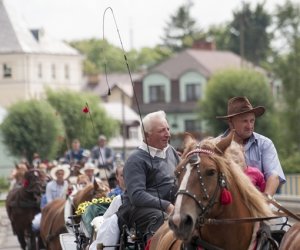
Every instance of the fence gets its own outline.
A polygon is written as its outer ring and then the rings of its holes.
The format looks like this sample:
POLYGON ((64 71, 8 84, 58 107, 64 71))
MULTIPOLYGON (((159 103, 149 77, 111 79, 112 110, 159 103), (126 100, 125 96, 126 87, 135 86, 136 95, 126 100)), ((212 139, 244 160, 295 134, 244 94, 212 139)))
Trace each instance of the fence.
POLYGON ((300 196, 300 174, 292 174, 290 175, 286 175, 286 183, 281 187, 280 194, 287 195, 289 195, 300 196))

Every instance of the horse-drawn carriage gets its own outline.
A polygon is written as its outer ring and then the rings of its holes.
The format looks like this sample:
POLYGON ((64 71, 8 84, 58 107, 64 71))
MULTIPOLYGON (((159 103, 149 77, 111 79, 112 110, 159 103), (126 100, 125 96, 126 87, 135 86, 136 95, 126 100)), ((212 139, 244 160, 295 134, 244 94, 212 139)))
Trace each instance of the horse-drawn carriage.
MULTIPOLYGON (((300 244, 297 233, 299 229, 299 222, 296 222, 293 226, 289 225, 287 218, 291 217, 299 221, 299 217, 283 207, 273 199, 264 196, 256 189, 238 166, 234 166, 224 153, 232 138, 227 138, 216 144, 211 140, 205 140, 200 144, 189 137, 186 141, 185 151, 182 156, 182 160, 175 170, 179 188, 176 198, 175 209, 168 219, 153 236, 147 244, 147 249, 210 249, 214 250, 229 249, 239 250, 250 249, 299 249, 300 244), (274 219, 283 218, 274 230, 269 224, 275 224, 274 219), (270 208, 270 204, 276 208, 277 212, 270 208)), ((126 249, 128 242, 128 228, 121 233, 119 249, 126 249)), ((138 249, 145 246, 147 242, 143 241, 141 245, 133 245, 138 249)), ((99 244, 97 249, 104 249, 109 246, 99 244)))
MULTIPOLYGON (((217 143, 211 139, 203 140, 200 144, 188 135, 185 139, 185 149, 182 155, 182 159, 175 171, 179 189, 176 196, 174 211, 148 242, 139 233, 137 229, 133 232, 125 226, 121 231, 120 241, 116 248, 123 249, 141 249, 145 247, 150 250, 159 249, 212 249, 216 250, 275 249, 299 249, 300 243, 300 218, 281 206, 274 200, 264 196, 258 191, 239 167, 233 164, 225 152, 231 141, 230 137, 224 139, 217 143), (281 227, 288 225, 287 221, 283 222, 282 226, 272 233, 269 228, 268 221, 281 217, 292 217, 297 221, 287 232, 281 227), (278 213, 273 212, 268 202, 281 209, 278 213), (268 225, 263 227, 260 225, 268 225)), ((71 215, 67 227, 71 228, 70 232, 66 232, 66 224, 60 212, 63 204, 62 200, 59 206, 53 209, 53 213, 44 224, 50 226, 56 225, 56 233, 49 228, 45 230, 41 228, 41 235, 46 243, 48 238, 47 249, 57 249, 61 247, 66 250, 77 249, 87 249, 94 238, 93 233, 87 233, 87 229, 83 222, 82 216, 71 215), (58 226, 64 229, 65 236, 58 226), (55 235, 55 239, 48 240, 55 235)), ((90 200, 97 194, 95 186, 83 192, 85 198, 74 198, 74 206, 77 207, 80 202, 90 200)), ((98 249, 105 249, 110 246, 98 244, 98 249)), ((49 212, 50 208, 45 207, 43 213, 49 212)), ((105 196, 102 189, 102 196, 105 196)))

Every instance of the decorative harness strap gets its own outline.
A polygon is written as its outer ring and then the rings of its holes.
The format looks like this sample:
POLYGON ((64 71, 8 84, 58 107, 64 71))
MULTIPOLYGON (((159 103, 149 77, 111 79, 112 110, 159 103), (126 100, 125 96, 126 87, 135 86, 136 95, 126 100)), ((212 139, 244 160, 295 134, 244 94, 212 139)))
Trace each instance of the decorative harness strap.
MULTIPOLYGON (((213 194, 211 199, 208 198, 210 198, 206 188, 202 179, 202 175, 201 174, 200 169, 197 165, 197 173, 199 177, 199 180, 201 185, 200 186, 204 195, 203 199, 208 200, 209 200, 207 206, 204 206, 201 199, 195 194, 185 189, 180 189, 176 194, 176 198, 179 194, 184 195, 186 195, 190 197, 195 200, 196 203, 200 208, 202 212, 202 216, 207 213, 209 209, 213 206, 216 198, 217 193, 220 187, 219 184, 216 188, 213 194)), ((200 163, 199 153, 203 153, 209 155, 215 154, 212 150, 200 148, 198 145, 197 148, 191 151, 187 154, 185 158, 187 159, 191 157, 192 155, 196 155, 198 158, 192 163, 190 164, 195 165, 196 165, 200 163)), ((219 175, 219 182, 220 180, 221 179, 219 175)), ((181 168, 184 169, 184 166, 181 168)), ((177 173, 180 174, 180 172, 177 173)))
POLYGON ((193 154, 198 153, 198 154, 203 153, 208 155, 215 154, 214 151, 206 149, 200 148, 196 148, 196 149, 189 152, 186 156, 186 158, 187 158, 193 154))

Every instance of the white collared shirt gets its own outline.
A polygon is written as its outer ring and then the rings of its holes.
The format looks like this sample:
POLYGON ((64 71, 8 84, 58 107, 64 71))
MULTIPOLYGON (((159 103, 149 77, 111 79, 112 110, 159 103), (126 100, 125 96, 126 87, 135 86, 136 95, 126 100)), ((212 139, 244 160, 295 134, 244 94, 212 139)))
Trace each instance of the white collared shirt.
POLYGON ((104 147, 100 147, 99 150, 99 156, 98 160, 100 165, 105 165, 106 161, 105 153, 105 149, 104 147))
POLYGON ((150 150, 150 155, 154 158, 155 156, 160 158, 165 159, 166 157, 166 152, 169 147, 169 145, 168 145, 162 150, 152 147, 148 145, 144 142, 142 142, 142 144, 139 148, 147 152, 149 152, 150 150), (149 147, 149 151, 148 150, 149 147))

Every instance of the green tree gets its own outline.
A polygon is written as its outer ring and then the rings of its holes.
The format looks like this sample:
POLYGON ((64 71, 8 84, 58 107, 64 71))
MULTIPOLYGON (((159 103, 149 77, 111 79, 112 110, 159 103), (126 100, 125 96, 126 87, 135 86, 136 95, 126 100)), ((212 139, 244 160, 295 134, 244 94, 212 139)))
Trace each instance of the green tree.
POLYGON ((281 129, 282 141, 288 142, 289 146, 284 148, 287 156, 294 154, 299 154, 300 146, 300 133, 299 129, 300 121, 300 95, 299 97, 300 89, 300 4, 292 3, 291 1, 287 1, 282 5, 278 5, 276 11, 275 20, 277 37, 281 37, 277 42, 284 46, 276 49, 278 54, 275 58, 274 69, 277 76, 281 79, 283 88, 282 93, 284 104, 281 108, 281 113, 282 127, 286 129, 281 129))
POLYGON ((142 70, 144 70, 166 59, 172 55, 173 54, 171 50, 169 48, 160 46, 157 46, 153 48, 145 47, 141 48, 139 51, 135 50, 131 50, 128 54, 129 65, 131 66, 131 69, 142 70))
POLYGON ((61 117, 65 128, 66 139, 63 150, 65 150, 68 145, 69 148, 71 139, 78 138, 81 142, 82 146, 86 148, 91 148, 97 141, 99 134, 105 134, 109 138, 115 133, 118 128, 118 123, 110 117, 100 105, 97 97, 93 95, 85 93, 86 94, 69 91, 65 91, 55 92, 51 90, 47 90, 47 99, 56 111, 58 117, 61 117), (89 109, 89 113, 84 113, 83 108, 87 105, 89 109))
POLYGON ((204 37, 206 37, 206 40, 213 40, 215 43, 217 49, 220 50, 228 50, 230 49, 230 45, 229 45, 231 37, 231 34, 229 28, 230 28, 229 24, 224 24, 220 25, 211 25, 206 32, 205 31, 204 37))
POLYGON ((71 46, 77 49, 85 56, 84 63, 84 74, 97 74, 105 72, 104 68, 106 64, 106 70, 108 73, 113 72, 126 72, 127 68, 124 62, 124 58, 122 49, 110 44, 106 40, 94 39, 87 40, 69 42, 71 46))
POLYGON ((60 142, 59 138, 63 135, 63 124, 59 117, 55 117, 55 111, 50 104, 45 101, 30 100, 32 101, 22 101, 10 107, 9 110, 8 115, 3 122, 1 129, 3 134, 4 142, 12 154, 18 157, 26 157, 31 163, 34 152, 38 152, 43 159, 53 159, 58 151, 60 142))
POLYGON ((265 10, 265 2, 257 4, 254 10, 252 10, 249 3, 244 3, 242 9, 233 13, 234 16, 232 21, 229 26, 230 36, 229 45, 229 49, 257 65, 261 65, 265 61, 270 53, 270 42, 273 35, 267 31, 271 23, 271 17, 269 13, 265 10))
POLYGON ((191 46, 196 38, 199 34, 199 30, 196 26, 196 22, 194 18, 191 17, 190 11, 193 5, 190 1, 187 4, 180 6, 177 10, 175 14, 170 16, 170 21, 166 22, 166 26, 164 29, 164 37, 162 37, 163 43, 165 46, 176 52, 191 46))
POLYGON ((206 86, 204 97, 199 103, 199 114, 202 120, 206 122, 207 128, 210 130, 211 134, 215 136, 221 133, 227 129, 227 123, 216 119, 216 116, 221 116, 227 114, 227 100, 235 96, 247 96, 253 106, 261 105, 266 107, 267 113, 258 119, 256 125, 256 131, 261 132, 267 136, 274 136, 275 129, 276 129, 273 117, 272 118, 273 110, 273 100, 270 88, 264 76, 256 71, 243 69, 245 70, 226 70, 215 74, 209 81, 206 86))
MULTIPOLYGON (((107 73, 118 72, 127 72, 128 70, 124 60, 124 54, 123 50, 117 47, 110 44, 106 41, 94 39, 88 40, 76 41, 70 42, 70 45, 79 50, 85 57, 83 65, 84 74, 88 75, 92 75, 107 72, 107 73)), ((153 48, 145 47, 139 50, 133 49, 126 53, 126 55, 129 65, 131 71, 139 71, 144 70, 149 67, 165 59, 170 56, 172 52, 169 48, 161 46, 156 46, 153 48)))

